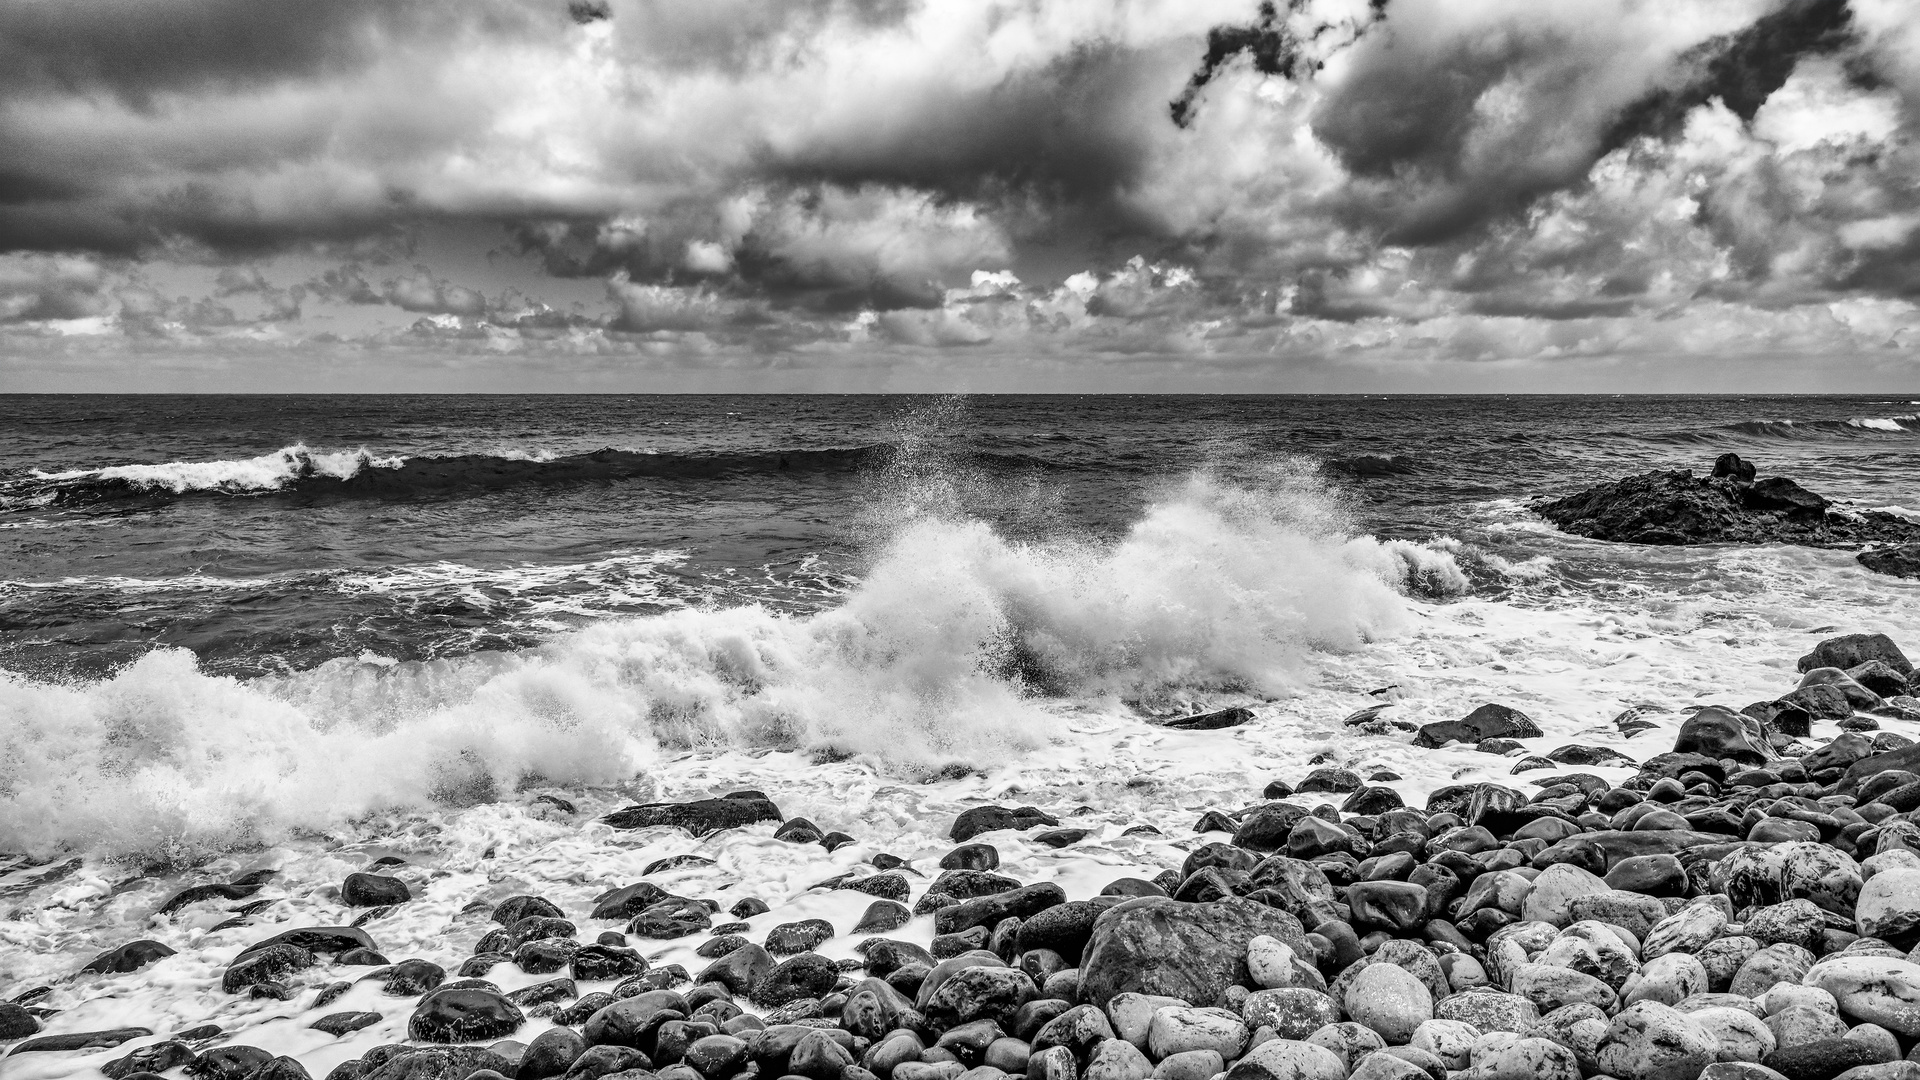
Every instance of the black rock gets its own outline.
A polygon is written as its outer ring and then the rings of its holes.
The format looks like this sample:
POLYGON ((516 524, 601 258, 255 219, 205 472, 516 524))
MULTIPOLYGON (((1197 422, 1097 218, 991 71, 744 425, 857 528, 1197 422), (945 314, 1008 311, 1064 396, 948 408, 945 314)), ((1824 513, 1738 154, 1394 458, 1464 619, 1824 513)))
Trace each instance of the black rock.
POLYGON ((712 911, 698 901, 681 898, 671 898, 648 907, 633 919, 627 929, 627 933, 648 939, 665 940, 681 937, 707 930, 712 926, 712 911))
POLYGON ((1598 485, 1566 498, 1536 504, 1533 509, 1568 533, 1602 540, 1657 545, 1716 543, 1787 543, 1820 546, 1912 542, 1920 533, 1914 525, 1893 515, 1876 511, 1845 515, 1827 513, 1828 500, 1778 476, 1749 483, 1726 477, 1696 477, 1688 470, 1648 473, 1598 485))
POLYGON ((645 875, 653 875, 691 866, 717 866, 717 859, 690 853, 685 853, 656 860, 646 865, 641 872, 645 875))
POLYGON ((904 925, 912 919, 912 912, 900 903, 888 900, 876 900, 867 908, 853 928, 852 933, 885 933, 904 925))
POLYGON ((1566 765, 1636 768, 1638 764, 1635 760, 1617 751, 1602 747, 1592 747, 1574 744, 1554 749, 1545 755, 1551 761, 1566 765))
POLYGON ((361 966, 372 967, 387 966, 391 961, 382 954, 374 950, 363 948, 354 948, 341 953, 336 958, 336 963, 345 966, 361 966))
POLYGON ((187 1075, 214 1080, 247 1080, 275 1059, 274 1055, 264 1049, 247 1045, 228 1045, 213 1048, 197 1056, 186 1068, 187 1075))
POLYGON ((1099 915, 1116 904, 1117 900, 1069 901, 1039 911, 1023 920, 1018 932, 1017 945, 1019 951, 1046 950, 1059 954, 1071 966, 1077 966, 1099 915))
POLYGON ((1459 721, 1441 721, 1420 726, 1413 745, 1426 748, 1437 748, 1452 742, 1480 743, 1493 738, 1522 739, 1541 737, 1543 733, 1536 723, 1523 713, 1503 705, 1489 703, 1481 706, 1459 721))
POLYGON ((144 939, 131 942, 97 956, 80 970, 82 974, 126 973, 136 971, 161 959, 175 954, 175 949, 157 941, 144 939))
POLYGON ((1245 960, 1248 941, 1259 934, 1271 935, 1304 955, 1307 948, 1299 921, 1288 913, 1240 898, 1190 905, 1169 899, 1141 898, 1120 903, 1098 916, 1081 962, 1080 996, 1086 1003, 1102 1008, 1116 994, 1127 991, 1177 997, 1204 1008, 1219 1004, 1227 988, 1248 980, 1245 960))
POLYGON ((670 898, 671 894, 655 884, 642 881, 603 894, 596 899, 596 905, 589 917, 593 919, 626 920, 655 904, 670 898))
POLYGON ((1296 790, 1301 793, 1320 792, 1342 794, 1357 791, 1362 784, 1357 772, 1333 767, 1323 767, 1312 771, 1298 786, 1296 790))
POLYGON ((222 986, 226 993, 239 993, 255 985, 275 982, 287 974, 314 966, 318 961, 312 952, 293 944, 283 942, 266 947, 247 950, 228 968, 223 978, 222 986))
POLYGON ((1840 636, 1823 640, 1797 662, 1797 670, 1802 673, 1822 667, 1835 667, 1845 670, 1873 661, 1883 662, 1904 675, 1911 676, 1915 670, 1902 651, 1886 634, 1866 633, 1840 636))
POLYGON ((155 1074, 192 1063, 198 1055, 182 1040, 173 1039, 135 1049, 127 1055, 101 1066, 101 1072, 111 1080, 119 1080, 140 1074, 155 1074))
POLYGON ((252 896, 277 874, 274 870, 257 870, 227 883, 204 884, 190 887, 174 894, 157 909, 157 914, 168 914, 195 903, 211 900, 239 900, 252 896))
POLYGON ((376 1048, 365 1057, 357 1080, 489 1080, 481 1074, 487 1070, 504 1077, 514 1071, 514 1064, 499 1054, 485 1048, 464 1046, 420 1048, 397 1046, 376 1048))
POLYGON ((767 951, 776 956, 787 956, 808 952, 834 936, 834 929, 830 923, 818 918, 776 925, 768 932, 765 943, 767 951))
POLYGON ((129 1040, 152 1035, 152 1030, 144 1028, 133 1027, 47 1036, 26 1041, 14 1046, 9 1054, 107 1048, 116 1047, 129 1040))
POLYGON ((698 983, 718 982, 737 996, 750 999, 758 988, 776 969, 777 963, 767 950, 756 944, 747 944, 728 953, 703 970, 696 978, 698 983))
POLYGON ((545 1080, 550 1077, 565 1075, 569 1069, 589 1049, 585 1039, 577 1032, 568 1027, 556 1026, 541 1033, 528 1046, 520 1061, 514 1080, 545 1080))
POLYGON ((1004 829, 1023 831, 1044 826, 1057 826, 1061 823, 1055 818, 1033 807, 1009 808, 995 805, 972 808, 959 814, 950 831, 950 839, 962 844, 981 834, 1004 829))
POLYGON ((729 913, 736 919, 745 919, 769 912, 770 908, 765 902, 756 897, 746 897, 737 902, 729 909, 729 913))
POLYGON ((438 965, 422 959, 409 959, 396 964, 388 970, 383 981, 383 992, 389 996, 410 997, 426 993, 440 986, 445 981, 446 971, 438 965))
POLYGON ((529 974, 550 974, 568 966, 579 946, 571 940, 543 938, 525 942, 514 951, 513 963, 529 974))
POLYGON ((1424 886, 1405 881, 1378 880, 1356 882, 1348 887, 1347 901, 1352 912, 1352 923, 1356 929, 1383 929, 1398 935, 1416 929, 1426 921, 1428 913, 1428 897, 1424 886))
POLYGON ((492 921, 511 928, 523 920, 536 917, 559 919, 564 918, 564 912, 556 905, 541 897, 523 894, 510 897, 496 905, 491 914, 492 921))
POLYGON ((341 887, 341 901, 351 907, 377 907, 408 902, 412 898, 407 883, 396 877, 360 872, 348 875, 341 887))
POLYGON ((1404 806, 1403 800, 1393 788, 1385 786, 1363 786, 1351 794, 1341 805, 1341 813, 1375 816, 1404 806))
POLYGON ((795 818, 785 822, 775 831, 774 839, 791 843, 818 843, 823 837, 823 832, 809 820, 804 818, 795 818))
POLYGON ((755 1003, 768 1007, 778 1007, 805 998, 818 998, 830 992, 841 976, 838 967, 831 959, 812 953, 805 953, 782 962, 746 996, 755 1003))
POLYGON ((1159 726, 1179 730, 1215 730, 1243 725, 1252 721, 1253 714, 1251 709, 1243 707, 1232 707, 1211 712, 1160 721, 1159 726))
POLYGON ((1062 848, 1070 846, 1086 838, 1092 831, 1087 829, 1052 829, 1035 834, 1030 838, 1032 842, 1052 848, 1062 848))
POLYGON ((1883 1063, 1893 1059, 1881 1049, 1861 1040, 1834 1037, 1814 1040, 1778 1048, 1763 1060, 1763 1064, 1792 1080, 1829 1080, 1852 1068, 1883 1063))
POLYGON ((1757 471, 1753 464, 1742 459, 1739 455, 1730 452, 1721 454, 1716 460, 1710 475, 1714 478, 1724 478, 1739 482, 1751 483, 1755 479, 1757 471))
POLYGON ((383 1016, 377 1012, 350 1011, 325 1015, 308 1026, 312 1029, 337 1037, 362 1029, 380 1021, 383 1016))
POLYGON ((1858 552, 1855 557, 1862 566, 1871 571, 1889 576, 1904 578, 1920 578, 1920 542, 1882 545, 1858 552))
POLYGON ((279 934, 250 946, 236 957, 236 962, 258 952, 283 944, 292 945, 312 953, 340 954, 356 948, 376 949, 376 944, 363 929, 341 926, 317 926, 296 929, 279 934))
POLYGON ((604 981, 624 978, 644 972, 648 966, 647 960, 639 952, 630 948, 594 944, 580 947, 572 953, 569 963, 574 978, 583 981, 604 981))
POLYGON ((420 1002, 409 1021, 408 1032, 411 1039, 424 1042, 451 1043, 498 1040, 511 1035, 525 1021, 522 1012, 501 994, 483 989, 442 989, 428 995, 420 1002))
MULTIPOLYGON (((1274 802, 1257 807, 1246 813, 1235 829, 1232 844, 1237 847, 1260 852, 1276 851, 1286 846, 1288 836, 1301 819, 1309 815, 1306 809, 1289 803, 1274 802)), ((1225 819, 1228 824, 1232 825, 1231 819, 1225 819)))
POLYGON ((846 879, 837 884, 834 888, 859 892, 886 900, 904 902, 910 897, 910 887, 905 877, 898 873, 883 873, 866 877, 846 879))
POLYGON ((982 871, 990 871, 998 868, 1000 861, 998 851, 993 845, 982 843, 968 843, 955 847, 942 857, 938 867, 943 870, 960 869, 982 871))
POLYGON ((994 927, 1005 918, 1028 918, 1047 908, 1066 902, 1064 891, 1057 884, 1045 882, 971 899, 950 907, 942 908, 935 913, 936 933, 951 934, 976 926, 994 927))
POLYGON ((37 1033, 41 1026, 38 1018, 17 1002, 0 1002, 0 1041, 5 1041, 25 1038, 37 1033))
POLYGON ((698 838, 725 829, 747 826, 764 821, 780 822, 784 818, 776 806, 763 794, 756 792, 736 792, 721 798, 700 800, 684 803, 654 803, 631 806, 612 812, 600 820, 617 829, 635 829, 666 826, 682 828, 698 838))

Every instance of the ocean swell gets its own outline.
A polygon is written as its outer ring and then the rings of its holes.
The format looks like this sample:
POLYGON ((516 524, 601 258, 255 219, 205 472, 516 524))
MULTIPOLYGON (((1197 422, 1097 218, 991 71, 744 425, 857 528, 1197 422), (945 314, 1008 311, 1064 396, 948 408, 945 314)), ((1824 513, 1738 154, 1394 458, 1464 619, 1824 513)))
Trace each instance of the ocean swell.
POLYGON ((1291 484, 1259 490, 1196 475, 1166 494, 1118 539, 1014 543, 978 519, 926 516, 901 524, 839 606, 803 617, 747 606, 607 620, 527 650, 416 663, 344 658, 298 674, 245 681, 205 674, 185 650, 157 650, 100 682, 49 683, 0 674, 0 849, 42 854, 71 849, 177 862, 382 810, 481 801, 530 782, 596 786, 628 780, 666 752, 686 748, 773 748, 858 754, 899 775, 921 775, 954 761, 986 766, 1043 745, 1059 733, 1051 702, 1213 691, 1275 696, 1297 686, 1311 652, 1351 650, 1402 629, 1410 581, 1427 593, 1465 586, 1446 552, 1340 532, 1338 511, 1320 493, 1291 484))

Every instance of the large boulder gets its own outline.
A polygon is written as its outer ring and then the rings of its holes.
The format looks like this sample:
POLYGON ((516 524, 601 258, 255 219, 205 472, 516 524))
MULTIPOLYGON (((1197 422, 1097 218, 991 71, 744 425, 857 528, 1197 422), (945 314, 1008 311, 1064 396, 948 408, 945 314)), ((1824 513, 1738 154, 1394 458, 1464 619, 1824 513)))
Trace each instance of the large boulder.
POLYGON ((1821 988, 1832 994, 1843 1014, 1859 1022, 1877 1024, 1909 1039, 1920 1036, 1920 964, 1889 957, 1861 955, 1841 955, 1822 960, 1808 969, 1802 980, 1805 985, 1821 988))
POLYGON ((1249 941, 1257 935, 1272 936, 1299 954, 1307 949, 1300 921, 1288 913, 1240 898, 1229 898, 1206 903, 1186 903, 1166 898, 1146 897, 1120 903, 1097 917, 1081 963, 1081 1000, 1103 1008, 1116 993, 1131 992, 1172 996, 1202 1007, 1217 1005, 1227 988, 1249 981, 1246 959, 1249 941))
POLYGON ((1802 673, 1825 667, 1848 669, 1873 661, 1880 661, 1888 664, 1904 675, 1912 675, 1914 667, 1902 651, 1887 635, 1879 633, 1860 633, 1840 636, 1823 640, 1797 662, 1797 670, 1802 673))
POLYGON ((1532 509, 1567 533, 1596 539, 1650 545, 1682 545, 1712 543, 1788 543, 1821 546, 1920 541, 1920 527, 1889 513, 1829 514, 1827 500, 1781 476, 1746 482, 1733 475, 1698 477, 1688 470, 1650 472, 1602 483, 1563 498, 1536 503, 1532 509))
POLYGON ((1674 751, 1697 753, 1716 758, 1730 759, 1747 764, 1763 764, 1774 756, 1758 721, 1753 718, 1719 706, 1707 706, 1697 710, 1682 725, 1676 737, 1674 751))

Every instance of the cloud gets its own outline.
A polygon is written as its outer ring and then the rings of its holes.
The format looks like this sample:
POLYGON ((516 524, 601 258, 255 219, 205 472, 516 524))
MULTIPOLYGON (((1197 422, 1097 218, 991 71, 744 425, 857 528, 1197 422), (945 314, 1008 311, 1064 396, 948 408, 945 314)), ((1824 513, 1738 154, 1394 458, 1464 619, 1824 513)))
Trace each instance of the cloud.
POLYGON ((90 5, 0 4, 0 315, 24 339, 58 325, 136 336, 145 348, 212 340, 357 342, 368 348, 772 356, 829 365, 878 349, 920 356, 1146 358, 1189 364, 1418 355, 1455 361, 1728 350, 1737 341, 1906 352, 1913 338, 1892 327, 1920 291, 1920 13, 1898 0, 1274 0, 994 0, 958 6, 899 0, 507 0, 287 3, 277 0, 102 0, 90 5))

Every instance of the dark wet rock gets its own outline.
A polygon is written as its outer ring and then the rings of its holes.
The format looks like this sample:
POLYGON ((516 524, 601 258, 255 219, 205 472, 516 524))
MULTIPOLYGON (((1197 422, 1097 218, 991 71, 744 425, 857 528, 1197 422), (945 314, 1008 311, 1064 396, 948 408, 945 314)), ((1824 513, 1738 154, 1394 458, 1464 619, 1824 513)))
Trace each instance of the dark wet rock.
POLYGON ((581 947, 572 953, 569 963, 574 978, 583 981, 601 981, 621 979, 647 971, 647 960, 635 949, 594 944, 581 947))
POLYGON ((1800 687, 1779 699, 1778 704, 1786 708, 1797 709, 1816 719, 1843 719, 1852 715, 1854 707, 1841 687, 1829 684, 1814 684, 1800 687))
POLYGON ((112 974, 133 972, 175 953, 174 949, 158 941, 143 939, 130 942, 97 956, 79 970, 83 974, 112 974))
POLYGON ((1210 712, 1158 721, 1158 726, 1178 730, 1215 730, 1244 725, 1252 721, 1254 717, 1252 710, 1244 707, 1231 707, 1210 712))
POLYGON ((1024 920, 1019 930, 1018 947, 1020 951, 1048 950, 1058 954, 1070 965, 1078 965, 1100 914, 1114 906, 1119 901, 1102 900, 1098 901, 1070 901, 1037 912, 1024 920))
POLYGON ((487 1048, 462 1046, 417 1048, 397 1046, 376 1048, 362 1059, 364 1065, 356 1080, 486 1080, 478 1074, 485 1069, 506 1077, 514 1071, 513 1062, 487 1048))
POLYGON ((189 905, 210 900, 240 900, 255 895, 269 880, 278 875, 276 871, 266 869, 251 872, 231 882, 206 884, 189 887, 176 893, 163 902, 157 910, 157 914, 170 914, 189 905))
POLYGON ((1034 843, 1053 848, 1065 848, 1081 841, 1091 834, 1091 829, 1052 829, 1035 834, 1029 839, 1034 843))
POLYGON ((499 993, 482 989, 440 989, 422 999, 409 1021, 409 1037, 418 1041, 444 1043, 484 1041, 505 1038, 517 1030, 524 1021, 522 1012, 499 993))
POLYGON ((680 803, 654 803, 631 806, 612 812, 600 820, 616 829, 637 829, 655 827, 678 827, 698 837, 726 829, 746 826, 765 821, 779 822, 784 818, 776 806, 760 792, 736 792, 720 798, 680 803))
POLYGON ((342 902, 351 907, 378 907, 408 902, 412 899, 411 892, 404 881, 396 877, 360 872, 347 875, 340 892, 342 902))
POLYGON ((382 954, 373 950, 362 948, 355 948, 339 954, 335 961, 338 965, 347 966, 380 967, 392 962, 382 954))
POLYGON ((773 973, 779 964, 766 949, 754 944, 747 944, 728 953, 703 970, 695 979, 700 983, 716 982, 725 986, 735 995, 751 999, 758 986, 773 973))
POLYGON ((695 949, 696 955, 706 959, 713 959, 723 957, 748 943, 748 939, 740 934, 726 934, 710 938, 695 949))
POLYGON ((1855 558, 1865 568, 1884 575, 1903 578, 1920 578, 1920 543, 1905 543, 1880 545, 1857 553, 1855 558))
POLYGON ((1605 882, 1609 888, 1655 896, 1683 896, 1688 889, 1689 879, 1684 867, 1674 855, 1661 853, 1626 857, 1615 863, 1605 874, 1605 882))
MULTIPOLYGON (((840 976, 839 968, 832 960, 814 953, 805 953, 780 963, 746 995, 751 1000, 766 1007, 777 1007, 806 998, 818 998, 831 991, 840 976)), ((724 964, 730 957, 718 962, 724 964)))
POLYGON ((1717 706, 1709 706, 1697 710, 1682 724, 1673 748, 1675 753, 1695 753, 1718 759, 1730 759, 1752 765, 1762 764, 1773 757, 1757 720, 1717 706))
POLYGON ((1352 921, 1355 928, 1382 929, 1398 934, 1415 929, 1426 921, 1428 896, 1424 887, 1406 881, 1380 880, 1357 882, 1348 887, 1348 903, 1352 911, 1352 921))
POLYGON ((1525 714, 1504 705, 1489 703, 1481 706, 1462 719, 1455 721, 1441 721, 1420 726, 1414 741, 1415 746, 1435 748, 1456 742, 1479 744, 1488 739, 1523 739, 1540 737, 1543 733, 1536 723, 1525 714))
POLYGON ((805 818, 793 818, 783 823, 774 833, 774 839, 790 843, 818 843, 825 835, 813 822, 805 818))
POLYGON ((939 910, 935 913, 935 929, 940 934, 952 934, 977 926, 994 927, 1007 918, 1028 918, 1050 907, 1066 902, 1065 893, 1056 883, 1046 882, 979 897, 939 910))
POLYGON ((1276 938, 1302 955, 1308 950, 1298 918, 1281 911, 1240 898, 1201 904, 1186 904, 1169 899, 1139 898, 1115 906, 1097 917, 1081 963, 1082 1000, 1103 1008, 1116 993, 1129 992, 1171 995, 1203 1007, 1217 1004, 1228 987, 1248 980, 1245 958, 1248 941, 1261 933, 1276 938))
POLYGON ((1594 747, 1575 744, 1561 747, 1548 752, 1545 756, 1551 761, 1565 765, 1635 768, 1639 764, 1633 759, 1617 751, 1603 747, 1594 747))
POLYGON ((998 868, 1000 861, 998 850, 992 845, 983 843, 969 843, 957 846, 942 857, 938 867, 943 870, 960 870, 990 871, 998 868))
POLYGON ((236 957, 236 961, 281 944, 288 944, 312 953, 339 954, 358 948, 376 949, 375 943, 365 931, 356 927, 336 926, 315 926, 287 931, 251 945, 236 957))
POLYGON ((491 920, 509 928, 526 919, 538 917, 559 919, 564 918, 564 912, 556 905, 542 897, 522 894, 510 897, 497 904, 491 912, 491 920))
POLYGON ((379 1022, 383 1018, 379 1012, 349 1011, 329 1014, 307 1025, 312 1029, 337 1037, 359 1030, 379 1022))
POLYGON ((255 985, 275 982, 285 975, 314 966, 318 961, 312 952, 293 944, 282 942, 262 949, 245 951, 227 970, 222 981, 222 989, 228 993, 239 993, 255 985))
POLYGON ((668 940, 706 931, 712 927, 712 911, 698 901, 681 898, 671 898, 647 907, 629 923, 627 934, 655 940, 668 940))
POLYGON ((729 909, 729 913, 736 919, 745 919, 770 911, 770 907, 763 901, 756 897, 746 897, 736 903, 729 909))
POLYGON ((656 860, 643 867, 642 874, 650 876, 688 867, 717 866, 717 860, 709 857, 691 853, 684 853, 656 860))
POLYGON ((525 942, 516 949, 513 955, 513 963, 529 974, 549 974, 567 967, 580 946, 572 940, 543 938, 525 942))
POLYGON ((921 963, 931 968, 936 960, 928 951, 915 944, 891 939, 873 939, 856 947, 865 957, 865 967, 869 974, 882 978, 908 963, 921 963))
POLYGON ((875 900, 865 911, 852 929, 852 933, 885 933, 907 924, 912 918, 912 912, 902 904, 889 900, 875 900))
POLYGON ((1268 852, 1285 848, 1291 829, 1309 813, 1305 808, 1282 802, 1274 802, 1253 808, 1247 812, 1237 824, 1222 814, 1223 823, 1234 832, 1232 844, 1237 847, 1257 851, 1268 852))
POLYGON ((1381 785, 1359 787, 1342 804, 1340 809, 1343 814, 1375 816, 1403 807, 1404 803, 1400 796, 1393 788, 1381 785))
POLYGON ((550 1077, 563 1076, 588 1049, 588 1044, 582 1035, 568 1027, 558 1026, 542 1032, 529 1044, 518 1065, 514 1080, 545 1080, 550 1077))
POLYGON ((477 954, 466 959, 457 971, 460 977, 481 977, 486 975, 497 965, 512 962, 512 955, 504 953, 489 952, 477 954))
POLYGON ((844 880, 833 886, 838 889, 854 891, 903 904, 910 896, 911 889, 907 880, 901 873, 882 873, 874 875, 844 880))
POLYGON ((1670 545, 1713 543, 1788 543, 1817 546, 1854 545, 1874 541, 1900 543, 1920 538, 1920 529, 1901 518, 1877 510, 1849 516, 1828 513, 1828 500, 1780 476, 1747 483, 1724 477, 1695 477, 1690 470, 1646 473, 1598 485, 1565 498, 1535 504, 1533 509, 1566 532, 1596 539, 1639 544, 1670 545))
POLYGON ((192 1063, 197 1056, 193 1049, 182 1040, 174 1039, 141 1047, 122 1057, 106 1063, 100 1070, 110 1080, 119 1080, 142 1073, 155 1074, 192 1063))
POLYGON ((35 1015, 16 1002, 0 1002, 0 1041, 20 1039, 36 1034, 40 1029, 40 1021, 35 1015))
POLYGON ((422 959, 408 959, 394 965, 387 971, 383 980, 383 992, 389 996, 410 997, 426 993, 440 986, 445 981, 446 971, 438 965, 422 959))
POLYGON ((1300 793, 1311 793, 1315 792, 1341 794, 1353 792, 1359 789, 1362 783, 1358 773, 1351 770, 1329 766, 1313 770, 1298 786, 1296 790, 1300 793))
POLYGON ((1897 1060, 1897 1055, 1889 1054, 1885 1048, 1860 1040, 1836 1037, 1809 1041, 1780 1047, 1764 1058, 1762 1063, 1791 1080, 1829 1080, 1852 1068, 1897 1060))
POLYGON ((604 893, 596 899, 596 905, 589 917, 594 919, 617 920, 629 919, 655 904, 670 898, 671 894, 655 884, 643 881, 604 893))
POLYGON ((983 833, 1004 830, 1024 831, 1044 826, 1051 827, 1060 825, 1059 820, 1031 806, 1013 808, 991 805, 972 808, 959 814, 950 831, 949 838, 958 843, 964 843, 983 833))
POLYGON ((768 952, 776 956, 787 956, 808 952, 834 936, 834 929, 830 923, 818 918, 776 925, 767 934, 765 945, 768 952))
POLYGON ((185 1070, 188 1075, 209 1080, 244 1080, 255 1075, 274 1059, 274 1055, 264 1049, 248 1045, 227 1045, 210 1049, 193 1060, 185 1070))
POLYGON ((28 1040, 13 1047, 9 1054, 63 1051, 86 1049, 111 1048, 136 1038, 153 1035, 150 1029, 137 1027, 130 1027, 47 1036, 28 1040))
POLYGON ((943 1029, 980 1020, 990 1020, 1004 1028, 1010 1026, 1018 1009, 1037 996, 1038 991, 1029 977, 1017 968, 983 964, 956 969, 929 989, 923 989, 917 1005, 929 1022, 943 1029))
POLYGON ((556 978, 521 988, 505 994, 507 1000, 524 1009, 574 999, 579 995, 576 981, 571 978, 556 978))
POLYGON ((1901 674, 1912 676, 1914 668, 1902 651, 1887 635, 1878 633, 1866 633, 1840 636, 1823 640, 1797 662, 1797 670, 1803 673, 1819 668, 1832 667, 1844 670, 1875 661, 1885 663, 1901 674))

